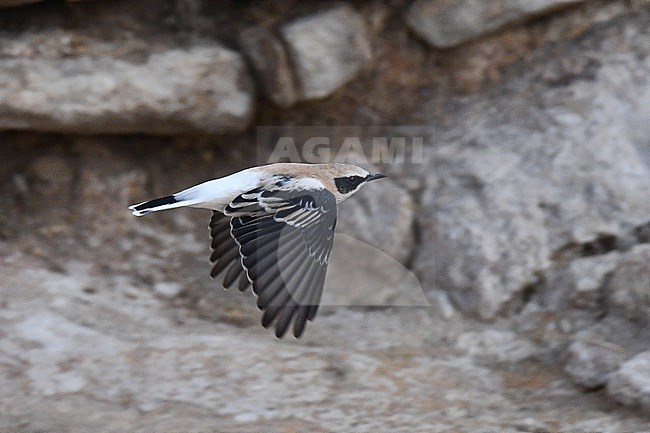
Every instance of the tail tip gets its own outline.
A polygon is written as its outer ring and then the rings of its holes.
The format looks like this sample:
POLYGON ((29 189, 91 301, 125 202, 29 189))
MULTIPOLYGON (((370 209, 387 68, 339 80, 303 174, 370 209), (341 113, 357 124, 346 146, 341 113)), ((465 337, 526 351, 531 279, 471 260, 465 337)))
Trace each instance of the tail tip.
POLYGON ((130 206, 129 209, 130 210, 131 210, 133 215, 137 217, 143 216, 151 212, 150 210, 136 210, 135 211, 134 206, 130 206))
POLYGON ((178 202, 173 195, 168 196, 144 202, 137 204, 131 205, 128 209, 132 211, 133 215, 138 216, 142 216, 154 211, 161 207, 170 205, 178 202))
POLYGON ((141 204, 135 204, 128 207, 129 210, 131 210, 133 215, 136 216, 141 216, 145 215, 151 211, 147 209, 138 209, 143 203, 139 203, 141 204))

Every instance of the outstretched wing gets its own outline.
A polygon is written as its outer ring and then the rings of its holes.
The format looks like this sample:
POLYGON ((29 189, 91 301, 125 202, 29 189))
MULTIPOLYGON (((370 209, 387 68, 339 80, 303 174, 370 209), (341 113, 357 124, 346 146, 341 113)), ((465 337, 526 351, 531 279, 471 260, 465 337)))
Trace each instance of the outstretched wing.
POLYGON ((227 269, 222 281, 224 288, 229 288, 236 282, 239 290, 243 292, 251 285, 248 279, 245 271, 241 264, 241 258, 239 252, 239 246, 230 233, 230 223, 231 217, 226 216, 219 212, 213 211, 209 227, 210 227, 211 243, 212 253, 209 259, 213 265, 210 275, 213 279, 227 269))
MULTIPOLYGON (((230 234, 238 246, 241 261, 238 269, 232 258, 232 254, 214 250, 218 257, 212 274, 217 273, 229 266, 224 282, 239 280, 238 286, 245 289, 246 285, 239 270, 243 268, 247 282, 252 282, 253 290, 257 297, 257 306, 264 311, 261 325, 268 327, 275 323, 275 333, 279 338, 283 336, 293 321, 293 334, 298 338, 303 332, 307 320, 313 320, 316 315, 321 297, 329 258, 332 250, 334 231, 337 215, 336 200, 333 194, 326 190, 307 190, 273 191, 258 189, 240 195, 227 206, 224 212, 230 218, 230 234)), ((223 234, 213 235, 213 246, 222 242, 224 251, 230 251, 223 234)), ((224 221, 215 221, 214 227, 222 228, 224 221)))

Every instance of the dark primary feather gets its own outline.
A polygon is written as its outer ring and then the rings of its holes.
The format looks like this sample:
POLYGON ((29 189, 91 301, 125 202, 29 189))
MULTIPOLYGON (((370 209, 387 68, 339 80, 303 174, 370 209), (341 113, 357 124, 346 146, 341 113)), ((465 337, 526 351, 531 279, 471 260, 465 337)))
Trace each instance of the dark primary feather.
POLYGON ((275 336, 282 337, 293 322, 293 333, 297 338, 304 332, 306 321, 315 319, 324 284, 328 261, 333 245, 334 228, 336 223, 336 200, 333 194, 325 190, 271 191, 256 189, 240 195, 225 208, 225 216, 215 212, 210 223, 213 253, 210 260, 214 263, 211 275, 215 276, 227 269, 224 279, 224 287, 237 283, 238 288, 245 290, 251 280, 254 293, 258 296, 258 306, 263 312, 262 323, 265 328, 275 324, 275 336))
POLYGON ((214 278, 223 272, 224 269, 228 269, 223 281, 224 288, 228 288, 237 280, 237 286, 240 291, 244 291, 251 285, 243 268, 242 269, 238 245, 230 234, 230 218, 214 210, 209 226, 212 240, 211 245, 213 252, 210 258, 213 265, 210 275, 214 278))

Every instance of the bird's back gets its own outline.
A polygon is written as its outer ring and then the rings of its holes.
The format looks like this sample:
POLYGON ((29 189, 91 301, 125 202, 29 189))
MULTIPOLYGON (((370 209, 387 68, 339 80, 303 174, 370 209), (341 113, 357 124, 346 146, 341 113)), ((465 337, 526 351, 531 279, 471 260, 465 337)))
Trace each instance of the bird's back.
POLYGON ((262 173, 254 167, 221 178, 215 179, 199 184, 177 193, 173 195, 179 200, 193 202, 191 207, 204 208, 221 211, 236 197, 245 192, 249 191, 258 187, 262 178, 262 173))

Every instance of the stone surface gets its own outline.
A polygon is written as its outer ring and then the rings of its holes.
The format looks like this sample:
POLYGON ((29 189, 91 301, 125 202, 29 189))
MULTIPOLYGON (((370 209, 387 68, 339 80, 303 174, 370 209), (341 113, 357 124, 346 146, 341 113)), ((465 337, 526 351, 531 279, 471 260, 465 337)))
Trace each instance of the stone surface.
POLYGON ((240 34, 240 41, 244 53, 249 60, 255 72, 264 94, 277 105, 281 107, 289 107, 293 105, 299 100, 301 95, 296 83, 288 55, 281 40, 268 27, 260 25, 246 29, 240 34))
POLYGON ((582 0, 502 0, 483 2, 468 0, 417 0, 410 7, 407 13, 407 21, 411 29, 428 43, 437 48, 449 48, 463 43, 500 28, 510 23, 526 20, 555 9, 582 2, 582 0))
POLYGON ((593 389, 607 384, 611 374, 615 371, 629 358, 635 353, 638 353, 647 342, 643 342, 639 337, 637 328, 628 323, 619 319, 610 319, 579 332, 574 336, 575 340, 568 349, 568 360, 565 366, 565 370, 575 383, 586 388, 593 389))
MULTIPOLYGON (((151 53, 143 63, 135 63, 106 55, 96 56, 63 54, 54 56, 22 56, 24 50, 34 50, 40 38, 34 37, 27 43, 19 41, 3 45, 5 53, 16 52, 0 58, 0 109, 4 114, 0 120, 0 129, 30 129, 34 130, 97 133, 130 133, 144 132, 163 134, 187 132, 221 132, 241 130, 247 126, 252 116, 253 93, 247 70, 239 54, 221 47, 173 49, 158 53, 151 53)), ((50 34, 50 43, 68 44, 73 35, 50 34)), ((101 44, 97 41, 84 41, 88 44, 101 44)))
POLYGON ((556 314, 563 319, 573 321, 570 327, 578 330, 590 325, 607 314, 609 310, 607 299, 611 277, 619 262, 622 254, 618 251, 613 251, 608 253, 575 258, 567 264, 555 265, 543 274, 540 282, 534 286, 534 295, 531 301, 538 304, 544 310, 556 314))
POLYGON ((301 17, 280 25, 276 32, 269 24, 257 25, 246 29, 240 33, 240 43, 245 54, 253 68, 263 91, 267 97, 280 107, 289 107, 298 102, 327 97, 356 76, 371 59, 370 46, 364 18, 350 6, 343 4, 301 17))
POLYGON ((617 400, 624 404, 629 405, 641 406, 646 410, 650 410, 650 350, 637 355, 624 363, 619 370, 613 373, 607 387, 608 394, 617 400))
POLYGON ((511 331, 503 331, 494 329, 491 329, 480 332, 471 332, 465 333, 459 336, 456 342, 456 348, 465 352, 483 362, 492 363, 514 363, 533 358, 537 350, 534 344, 511 331))
POLYGON ((300 84, 302 99, 319 99, 327 96, 355 77, 371 59, 371 53, 363 17, 348 5, 342 5, 300 18, 283 25, 280 30, 281 35, 285 42, 291 61, 295 68, 294 73, 300 84))
POLYGON ((397 185, 389 179, 384 179, 381 184, 370 184, 359 193, 354 195, 354 200, 345 201, 339 208, 339 218, 337 224, 337 231, 347 234, 375 247, 404 265, 411 256, 414 245, 415 204, 407 191, 397 185))
POLYGON ((532 427, 569 433, 641 431, 648 420, 629 414, 621 414, 593 403, 591 398, 565 385, 554 370, 536 367, 487 369, 449 350, 444 343, 471 329, 457 322, 441 321, 423 310, 337 311, 319 317, 302 341, 277 341, 257 324, 245 326, 199 320, 190 309, 170 308, 127 274, 101 275, 89 262, 73 264, 57 272, 42 269, 37 258, 15 253, 2 256, 0 339, 0 430, 15 432, 158 432, 253 431, 262 423, 269 432, 303 431, 372 432, 388 429, 397 432, 420 431, 443 432, 453 430, 493 433, 515 433, 532 427))
POLYGON ((608 292, 610 307, 620 315, 631 320, 639 321, 650 326, 650 266, 650 245, 643 244, 635 247, 623 256, 613 275, 608 292))
MULTIPOLYGON (((485 96, 467 96, 449 120, 429 125, 430 145, 427 150, 428 160, 423 171, 426 180, 419 216, 423 243, 414 264, 424 286, 446 289, 459 308, 487 319, 518 305, 526 288, 537 285, 539 275, 549 269, 555 259, 574 249, 607 248, 607 240, 626 236, 634 228, 647 222, 650 206, 644 191, 650 187, 650 167, 647 156, 647 144, 634 132, 640 103, 638 97, 648 91, 650 66, 642 53, 648 52, 646 14, 636 23, 628 22, 624 33, 607 32, 607 43, 600 45, 589 39, 569 45, 557 46, 526 63, 525 70, 515 70, 517 79, 499 88, 488 102, 485 96), (558 65, 549 59, 560 52, 562 60, 582 64, 581 72, 551 83, 538 79, 547 70, 556 70, 558 65)), ((440 109, 432 102, 429 111, 440 109)))
POLYGON ((608 254, 593 257, 581 258, 572 261, 569 268, 569 271, 572 282, 571 293, 571 301, 577 308, 596 309, 601 308, 603 303, 606 302, 606 296, 603 292, 610 277, 616 268, 622 255, 616 251, 608 254))
MULTIPOLYGON (((498 31, 483 35, 453 49, 449 52, 443 51, 436 53, 442 61, 447 63, 446 69, 450 75, 451 82, 455 88, 464 93, 473 93, 491 83, 500 82, 507 65, 526 59, 539 48, 546 45, 573 39, 590 32, 594 27, 622 16, 627 16, 643 8, 641 2, 623 2, 603 0, 594 0, 581 3, 579 7, 570 7, 529 22, 518 23, 498 31)), ((578 70, 582 69, 579 63, 568 61, 553 69, 549 69, 545 74, 564 76, 570 74, 571 70, 578 70)), ((467 31, 467 26, 462 26, 459 31, 467 31)), ((488 2, 490 6, 498 2, 488 2)), ((477 1, 475 6, 482 6, 477 1)))
POLYGON ((174 282, 157 282, 154 286, 154 291, 162 296, 172 298, 178 296, 182 292, 183 288, 181 284, 174 282))

